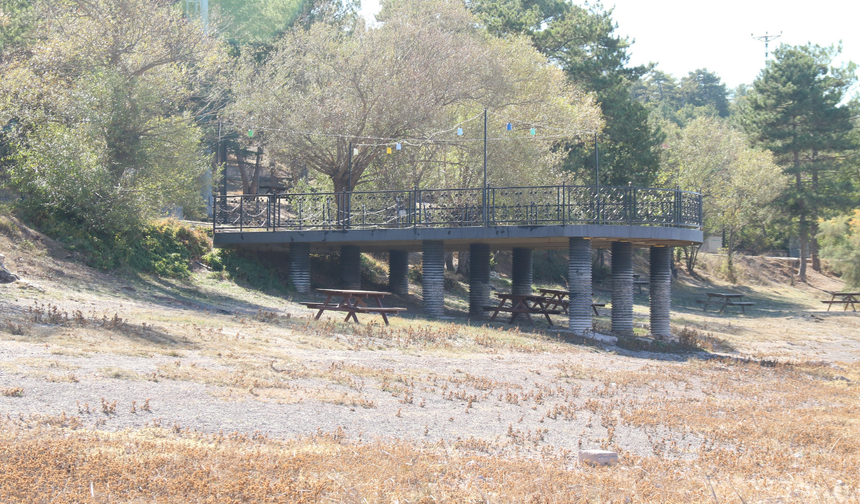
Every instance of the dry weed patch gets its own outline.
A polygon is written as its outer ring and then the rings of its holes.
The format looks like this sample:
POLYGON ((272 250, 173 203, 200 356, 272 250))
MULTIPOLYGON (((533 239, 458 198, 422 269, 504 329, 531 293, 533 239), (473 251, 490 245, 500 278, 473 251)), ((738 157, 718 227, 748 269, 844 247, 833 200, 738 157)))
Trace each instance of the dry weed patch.
MULTIPOLYGON (((460 439, 453 443, 351 442, 339 431, 288 441, 271 440, 264 436, 237 434, 204 435, 178 427, 113 433, 84 431, 73 417, 61 416, 6 420, 0 434, 5 449, 0 456, 0 500, 7 502, 82 502, 172 500, 216 502, 560 502, 760 502, 858 502, 857 474, 824 467, 803 474, 796 469, 787 473, 757 462, 754 453, 739 457, 715 447, 695 463, 622 454, 621 464, 612 468, 593 468, 574 464, 575 455, 563 450, 547 450, 530 458, 493 456, 493 443, 473 438, 460 439)), ((541 437, 541 432, 524 433, 512 427, 510 435, 527 444, 541 437)), ((794 463, 808 465, 811 461, 802 458, 794 463)))

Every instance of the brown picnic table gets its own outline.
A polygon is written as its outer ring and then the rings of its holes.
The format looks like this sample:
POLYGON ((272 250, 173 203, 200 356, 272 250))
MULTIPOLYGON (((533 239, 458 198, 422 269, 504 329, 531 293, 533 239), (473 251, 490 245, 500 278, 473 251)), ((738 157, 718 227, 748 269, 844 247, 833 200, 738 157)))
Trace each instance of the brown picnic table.
POLYGON ((833 304, 843 304, 844 307, 843 311, 846 311, 848 306, 851 305, 852 311, 856 311, 855 303, 860 303, 860 292, 834 292, 832 295, 831 300, 827 301, 822 301, 822 303, 827 303, 828 307, 827 311, 829 311, 833 304))
POLYGON ((740 306, 745 315, 745 306, 754 306, 754 302, 743 301, 744 294, 733 293, 707 292, 707 300, 698 300, 696 301, 703 304, 703 311, 706 311, 709 305, 714 304, 720 306, 719 313, 724 313, 725 309, 730 306, 740 306))
MULTIPOLYGON (((550 308, 556 309, 560 307, 564 313, 567 313, 569 308, 569 300, 570 292, 566 290, 554 289, 546 289, 542 288, 538 291, 547 298, 547 307, 550 308)), ((599 316, 598 307, 605 307, 605 303, 596 303, 592 302, 591 305, 593 311, 595 315, 599 316)))
POLYGON ((545 316, 550 326, 554 326, 549 316, 551 314, 560 314, 562 310, 556 309, 552 309, 547 306, 549 299, 544 296, 511 294, 507 293, 495 293, 493 294, 501 300, 497 306, 486 306, 482 309, 493 312, 489 320, 493 321, 500 312, 512 313, 509 322, 512 324, 520 314, 523 314, 529 322, 533 322, 530 314, 541 314, 545 316))
POLYGON ((316 289, 327 297, 324 303, 304 303, 308 308, 319 309, 314 319, 318 320, 325 310, 347 312, 345 322, 351 318, 357 323, 359 323, 356 313, 376 313, 381 315, 386 325, 390 325, 387 315, 391 313, 397 314, 408 309, 400 307, 383 307, 381 300, 384 296, 392 294, 388 292, 338 289, 316 289), (364 300, 374 300, 376 306, 368 306, 364 300), (333 298, 341 298, 340 303, 336 300, 332 302, 333 298))

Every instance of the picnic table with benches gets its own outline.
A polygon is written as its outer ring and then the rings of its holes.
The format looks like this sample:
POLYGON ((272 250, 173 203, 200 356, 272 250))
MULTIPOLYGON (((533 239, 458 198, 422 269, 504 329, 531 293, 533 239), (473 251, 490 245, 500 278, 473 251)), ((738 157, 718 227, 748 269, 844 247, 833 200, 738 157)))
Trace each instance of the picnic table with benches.
POLYGON ((397 307, 383 307, 381 300, 384 296, 392 294, 388 292, 335 289, 316 289, 327 297, 324 303, 304 303, 307 307, 319 310, 314 318, 317 321, 325 310, 347 312, 345 322, 351 318, 357 323, 359 323, 356 313, 377 313, 381 315, 386 325, 389 325, 388 314, 398 314, 401 310, 406 312, 407 308, 397 307), (376 306, 369 306, 365 303, 366 299, 375 301, 376 306), (332 298, 341 298, 341 302, 332 302, 332 298))
MULTIPOLYGON (((555 309, 560 307, 564 313, 567 313, 569 308, 569 300, 564 298, 569 298, 570 294, 569 291, 556 289, 543 289, 543 288, 538 291, 547 298, 547 307, 555 309)), ((592 302, 591 305, 595 315, 599 316, 598 307, 605 307, 605 303, 596 303, 592 302)))
POLYGON ((860 303, 860 292, 834 292, 832 295, 831 300, 821 302, 829 305, 827 311, 829 311, 833 304, 843 304, 844 307, 843 311, 846 311, 848 306, 851 305, 852 311, 856 311, 855 303, 860 303))
POLYGON ((696 300, 696 302, 703 304, 703 311, 706 311, 710 304, 714 304, 720 306, 719 313, 724 313, 725 309, 730 306, 740 306, 745 315, 745 306, 754 306, 754 302, 743 301, 744 294, 711 292, 707 292, 707 300, 696 300))
POLYGON ((509 323, 513 323, 520 314, 524 314, 527 319, 532 322, 531 314, 543 314, 551 327, 553 324, 549 316, 550 314, 560 314, 562 310, 548 307, 550 299, 544 296, 530 295, 523 295, 503 293, 495 293, 493 294, 501 300, 497 306, 486 306, 482 309, 493 312, 489 320, 493 321, 500 312, 507 312, 512 314, 509 323), (509 301, 510 305, 506 306, 509 301))

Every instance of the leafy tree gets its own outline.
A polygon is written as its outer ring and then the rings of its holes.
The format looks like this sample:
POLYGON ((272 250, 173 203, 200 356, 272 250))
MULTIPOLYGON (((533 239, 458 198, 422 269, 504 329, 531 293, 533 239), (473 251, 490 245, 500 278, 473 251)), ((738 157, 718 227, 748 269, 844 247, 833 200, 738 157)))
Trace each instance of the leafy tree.
POLYGON ((774 51, 774 57, 753 84, 753 90, 745 97, 744 124, 759 145, 772 151, 784 169, 794 180, 793 186, 784 196, 782 204, 786 212, 796 219, 801 244, 800 279, 806 281, 806 258, 810 244, 814 268, 819 269, 816 236, 818 217, 828 209, 837 209, 851 203, 844 198, 852 189, 836 174, 839 157, 853 148, 850 133, 852 128, 850 108, 841 104, 845 94, 856 81, 856 65, 849 63, 839 68, 830 66, 832 61, 841 49, 810 44, 803 46, 782 45, 774 51))
POLYGON ((177 205, 192 215, 202 207, 200 192, 207 163, 200 144, 201 131, 195 121, 196 105, 207 101, 199 94, 203 84, 223 65, 221 45, 184 19, 180 10, 167 0, 39 0, 32 3, 36 13, 32 42, 14 57, 2 60, 0 75, 0 124, 10 125, 16 146, 15 165, 10 171, 13 185, 25 199, 23 205, 33 216, 66 220, 91 234, 109 237, 138 229, 141 223, 177 205))
POLYGON ((342 191, 363 183, 390 188, 437 182, 455 186, 481 186, 482 109, 489 108, 489 126, 493 136, 489 156, 490 182, 495 185, 518 185, 555 176, 551 169, 565 152, 554 148, 558 140, 577 136, 576 131, 599 129, 599 111, 590 98, 570 85, 563 74, 521 38, 501 39, 485 35, 469 12, 455 2, 403 0, 386 3, 379 17, 383 21, 380 27, 369 28, 359 21, 349 30, 325 22, 292 29, 262 65, 248 56, 239 66, 235 80, 236 103, 228 111, 233 123, 266 143, 269 153, 281 159, 293 158, 331 180, 330 190, 342 191), (506 122, 515 122, 514 132, 507 134, 506 122), (358 150, 350 163, 349 144, 358 150), (463 137, 458 136, 454 123, 465 129, 463 137), (396 151, 396 139, 404 139, 401 151, 396 151), (496 141, 506 134, 513 142, 496 141))
POLYGON ((728 95, 726 88, 717 75, 705 69, 700 69, 690 73, 678 82, 671 75, 655 69, 648 73, 647 77, 640 80, 632 86, 631 93, 634 98, 650 108, 652 116, 660 123, 670 122, 682 127, 698 117, 726 117, 730 114, 728 95))
POLYGON ((848 286, 854 288, 860 287, 860 209, 855 209, 852 214, 846 214, 820 223, 820 232, 817 236, 821 245, 820 252, 822 257, 831 263, 835 271, 840 273, 848 286))
POLYGON ((24 41, 33 21, 33 16, 34 12, 30 0, 0 0, 0 53, 12 46, 19 45, 24 41))
MULTIPOLYGON (((649 69, 645 66, 629 67, 628 40, 615 34, 616 25, 611 19, 612 9, 604 10, 600 2, 582 7, 563 0, 473 0, 468 4, 484 23, 489 32, 497 35, 518 34, 529 36, 538 50, 563 68, 571 80, 584 89, 595 93, 607 125, 600 136, 601 184, 614 185, 648 185, 653 181, 659 167, 659 146, 662 142, 662 133, 648 119, 649 113, 645 106, 630 95, 631 88, 649 69)), ((579 172, 584 180, 591 180, 594 163, 594 143, 584 141, 574 144, 568 162, 569 169, 579 172)))
MULTIPOLYGON (((706 233, 725 232, 727 239, 727 269, 731 278, 734 274, 732 256, 740 232, 746 227, 769 221, 777 211, 771 204, 781 193, 787 184, 787 178, 773 160, 773 156, 767 151, 748 147, 748 140, 745 135, 718 118, 702 117, 692 120, 684 129, 674 128, 667 141, 668 148, 664 152, 664 167, 661 176, 665 184, 676 183, 680 189, 700 192, 703 196, 704 229, 706 233)), ((687 271, 693 273, 697 248, 688 249, 687 271)))
POLYGON ((678 97, 681 107, 687 106, 700 107, 712 107, 719 117, 727 117, 729 113, 729 103, 727 90, 725 84, 721 83, 720 77, 706 69, 697 69, 681 79, 678 91, 678 97))

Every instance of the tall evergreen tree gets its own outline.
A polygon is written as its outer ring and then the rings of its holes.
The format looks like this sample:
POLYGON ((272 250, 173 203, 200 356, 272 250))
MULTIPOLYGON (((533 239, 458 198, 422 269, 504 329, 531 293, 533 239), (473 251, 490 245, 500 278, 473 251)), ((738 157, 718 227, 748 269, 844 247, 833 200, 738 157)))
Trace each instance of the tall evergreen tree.
POLYGON ((774 56, 753 84, 753 90, 749 93, 743 119, 745 126, 760 145, 772 151, 786 173, 792 176, 794 186, 784 195, 783 204, 795 220, 800 238, 801 255, 799 276, 802 282, 806 280, 806 257, 810 248, 813 258, 813 268, 818 269, 817 243, 814 238, 819 217, 828 209, 837 208, 844 202, 840 196, 848 193, 833 173, 839 155, 853 148, 850 135, 852 127, 850 110, 847 105, 840 105, 847 91, 856 80, 856 65, 849 63, 841 67, 830 66, 834 57, 840 52, 840 48, 813 45, 791 46, 784 44, 774 51, 774 56))
MULTIPOLYGON (((473 0, 466 3, 481 19, 489 32, 496 35, 519 34, 528 36, 540 51, 563 68, 571 80, 585 90, 595 93, 607 124, 600 137, 600 183, 606 185, 648 185, 654 180, 659 167, 658 148, 664 136, 648 122, 648 108, 631 96, 630 89, 649 69, 645 66, 629 66, 628 40, 615 34, 616 26, 611 17, 612 9, 604 10, 599 2, 583 8, 566 0, 473 0)), ((570 170, 581 173, 586 181, 593 172, 594 160, 594 142, 583 142, 572 146, 568 164, 570 170)))

